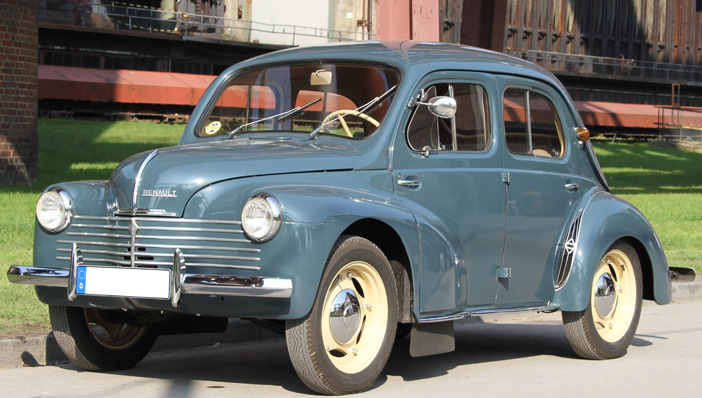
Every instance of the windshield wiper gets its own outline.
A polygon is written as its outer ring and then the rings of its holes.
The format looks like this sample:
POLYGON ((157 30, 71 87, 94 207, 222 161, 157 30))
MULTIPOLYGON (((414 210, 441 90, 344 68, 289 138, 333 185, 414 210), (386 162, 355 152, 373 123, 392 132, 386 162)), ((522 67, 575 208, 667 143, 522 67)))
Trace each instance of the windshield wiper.
MULTIPOLYGON (((397 85, 393 86, 380 96, 376 97, 367 103, 353 110, 361 113, 365 113, 373 109, 377 105, 386 99, 395 89, 397 85)), ((327 125, 341 118, 346 115, 341 115, 328 121, 320 126, 310 133, 310 139, 314 139, 323 129, 327 125)))
POLYGON ((323 100, 322 98, 318 98, 308 103, 278 114, 273 115, 268 117, 244 124, 241 125, 227 134, 227 139, 232 138, 237 134, 245 127, 253 125, 269 120, 277 118, 281 121, 288 118, 293 116, 301 112, 311 106, 323 100))

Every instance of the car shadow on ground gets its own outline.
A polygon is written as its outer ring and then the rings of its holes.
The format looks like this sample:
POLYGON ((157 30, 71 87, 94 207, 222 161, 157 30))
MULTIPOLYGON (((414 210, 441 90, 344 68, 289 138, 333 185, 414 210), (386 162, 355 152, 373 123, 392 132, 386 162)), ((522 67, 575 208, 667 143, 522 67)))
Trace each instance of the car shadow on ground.
MULTIPOLYGON (((212 347, 151 354, 132 370, 111 373, 138 378, 153 378, 171 381, 166 396, 183 398, 201 394, 203 389, 232 389, 231 383, 264 386, 304 395, 313 394, 297 377, 289 358, 285 341, 281 336, 248 343, 216 345, 212 347)), ((479 322, 460 323, 455 327, 456 350, 446 354, 416 358, 409 356, 409 337, 396 342, 384 371, 370 390, 381 387, 387 380, 388 376, 397 376, 408 382, 429 379, 442 376, 454 369, 460 367, 540 356, 548 356, 581 361, 571 349, 562 326, 558 324, 500 324, 479 322)), ((656 336, 637 336, 632 344, 638 348, 654 344, 648 340, 656 336)), ((73 364, 63 364, 62 369, 78 370, 73 364)))

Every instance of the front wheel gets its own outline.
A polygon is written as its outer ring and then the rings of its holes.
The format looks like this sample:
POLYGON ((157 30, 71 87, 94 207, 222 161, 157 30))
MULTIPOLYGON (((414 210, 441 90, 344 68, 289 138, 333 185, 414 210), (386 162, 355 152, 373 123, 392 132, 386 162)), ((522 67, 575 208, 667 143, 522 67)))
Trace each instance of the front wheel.
POLYGON ((639 321, 642 302, 642 273, 638 256, 634 248, 627 244, 622 243, 611 246, 599 263, 592 282, 589 306, 582 312, 562 312, 566 334, 571 346, 579 356, 589 359, 609 359, 623 356, 634 337, 639 321))
POLYGON ((395 282, 390 264, 380 249, 370 241, 359 237, 344 237, 338 244, 329 261, 321 282, 312 310, 305 318, 286 322, 286 339, 291 360, 298 375, 308 387, 319 393, 336 395, 359 392, 368 388, 377 378, 383 369, 392 348, 397 320, 397 298, 395 282))
POLYGON ((49 310, 50 318, 55 337, 59 346, 67 357, 77 366, 83 369, 93 371, 108 371, 129 369, 143 359, 153 346, 157 336, 150 331, 148 327, 128 322, 123 311, 110 311, 91 308, 85 308, 58 306, 50 305, 49 310))

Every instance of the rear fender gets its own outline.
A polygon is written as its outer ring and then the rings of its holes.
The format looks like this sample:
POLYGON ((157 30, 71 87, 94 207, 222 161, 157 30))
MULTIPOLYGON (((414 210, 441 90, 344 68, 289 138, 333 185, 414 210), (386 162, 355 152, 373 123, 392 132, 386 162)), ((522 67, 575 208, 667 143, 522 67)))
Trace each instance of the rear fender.
POLYGON ((565 285, 555 293, 554 304, 559 305, 562 311, 583 311, 588 305, 595 271, 601 259, 612 244, 620 240, 626 240, 636 249, 641 262, 644 290, 644 298, 654 299, 659 304, 666 304, 671 302, 672 293, 666 258, 658 237, 648 221, 639 210, 629 203, 606 192, 600 192, 594 196, 583 212, 581 228, 571 272, 565 285))

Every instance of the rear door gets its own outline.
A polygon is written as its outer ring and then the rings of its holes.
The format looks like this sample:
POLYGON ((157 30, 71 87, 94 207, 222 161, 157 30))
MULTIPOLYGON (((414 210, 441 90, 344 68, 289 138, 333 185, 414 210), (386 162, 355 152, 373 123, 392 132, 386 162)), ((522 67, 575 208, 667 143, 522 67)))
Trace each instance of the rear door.
POLYGON ((583 178, 575 167, 579 162, 573 162, 571 158, 578 155, 573 147, 577 140, 574 133, 575 122, 556 91, 541 83, 512 77, 498 77, 497 81, 502 93, 502 131, 504 168, 507 175, 507 214, 504 262, 498 276, 497 307, 505 307, 546 304, 553 298, 555 266, 567 223, 572 219, 583 193, 592 187, 592 182, 583 178))

